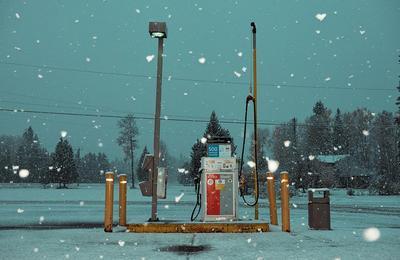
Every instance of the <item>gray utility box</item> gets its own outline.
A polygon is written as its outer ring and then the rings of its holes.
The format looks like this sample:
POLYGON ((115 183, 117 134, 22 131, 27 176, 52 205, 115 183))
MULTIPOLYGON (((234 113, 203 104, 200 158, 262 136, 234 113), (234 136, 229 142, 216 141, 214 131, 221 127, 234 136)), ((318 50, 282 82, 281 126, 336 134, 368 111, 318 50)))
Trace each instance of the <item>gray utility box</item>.
POLYGON ((319 189, 310 188, 308 191, 308 224, 310 229, 321 230, 331 230, 330 211, 330 206, 329 189, 325 188, 319 189), (315 197, 316 194, 320 194, 322 193, 324 197, 315 197))

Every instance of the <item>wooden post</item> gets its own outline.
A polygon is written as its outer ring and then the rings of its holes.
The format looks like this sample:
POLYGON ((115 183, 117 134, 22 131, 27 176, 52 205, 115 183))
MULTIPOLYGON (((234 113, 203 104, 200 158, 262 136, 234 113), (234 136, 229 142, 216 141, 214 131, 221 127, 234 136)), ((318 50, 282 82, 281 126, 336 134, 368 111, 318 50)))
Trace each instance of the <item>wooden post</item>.
POLYGON ((275 185, 274 174, 270 172, 268 172, 267 175, 267 186, 269 202, 270 219, 270 223, 273 225, 278 225, 277 215, 276 200, 275 189, 275 185))
POLYGON ((126 207, 127 201, 126 197, 127 191, 127 175, 123 174, 122 174, 120 175, 119 176, 119 225, 122 226, 126 226, 126 207))
POLYGON ((289 179, 288 172, 283 171, 285 172, 281 172, 281 203, 282 227, 282 231, 286 232, 290 232, 290 221, 289 200, 289 179))
POLYGON ((107 232, 112 232, 113 218, 113 203, 114 183, 114 173, 112 172, 107 172, 105 175, 106 180, 105 199, 105 204, 104 225, 104 231, 107 232))

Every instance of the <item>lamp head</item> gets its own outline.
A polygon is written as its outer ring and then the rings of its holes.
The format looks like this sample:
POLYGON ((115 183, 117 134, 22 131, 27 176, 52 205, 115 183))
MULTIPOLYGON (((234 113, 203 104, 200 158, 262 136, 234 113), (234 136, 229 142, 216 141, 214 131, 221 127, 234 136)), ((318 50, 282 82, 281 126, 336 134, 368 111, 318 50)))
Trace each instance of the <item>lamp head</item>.
POLYGON ((167 38, 167 27, 165 22, 150 22, 149 25, 149 33, 151 37, 156 38, 167 38))

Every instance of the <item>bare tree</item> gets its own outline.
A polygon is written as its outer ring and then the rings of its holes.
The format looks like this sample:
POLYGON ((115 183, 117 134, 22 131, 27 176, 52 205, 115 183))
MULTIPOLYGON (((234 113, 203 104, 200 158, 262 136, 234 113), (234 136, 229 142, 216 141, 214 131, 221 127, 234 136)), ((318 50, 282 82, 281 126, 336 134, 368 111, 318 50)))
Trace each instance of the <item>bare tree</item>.
POLYGON ((136 123, 133 114, 128 114, 126 117, 118 121, 118 126, 120 129, 120 134, 118 138, 117 137, 117 142, 123 149, 123 151, 125 155, 125 159, 131 161, 131 168, 132 184, 131 188, 135 188, 134 182, 134 151, 137 147, 137 142, 136 138, 138 134, 138 128, 136 127, 136 123))

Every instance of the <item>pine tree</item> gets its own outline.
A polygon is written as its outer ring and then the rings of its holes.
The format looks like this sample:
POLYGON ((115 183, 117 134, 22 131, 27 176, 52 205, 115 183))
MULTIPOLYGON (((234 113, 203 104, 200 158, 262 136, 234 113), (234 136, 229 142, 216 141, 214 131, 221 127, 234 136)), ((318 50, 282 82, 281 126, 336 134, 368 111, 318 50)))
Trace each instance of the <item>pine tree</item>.
POLYGON ((136 127, 136 123, 133 115, 129 114, 124 118, 119 121, 118 122, 118 126, 120 129, 120 134, 117 140, 118 145, 120 145, 123 149, 125 156, 125 160, 130 160, 131 164, 131 168, 132 186, 130 187, 134 188, 135 187, 134 172, 134 151, 137 147, 137 142, 138 128, 136 127))
POLYGON ((347 152, 348 146, 344 129, 343 117, 342 117, 340 109, 338 108, 334 119, 333 128, 333 146, 334 150, 333 153, 336 154, 346 154, 347 152))
POLYGON ((330 131, 330 123, 331 121, 330 116, 331 112, 323 105, 322 101, 318 101, 315 105, 313 109, 313 115, 306 121, 307 129, 307 141, 308 153, 314 155, 324 154, 328 154, 331 152, 330 131))
POLYGON ((147 149, 147 146, 145 146, 142 152, 137 165, 136 171, 137 177, 139 182, 146 181, 150 180, 149 179, 149 173, 145 170, 142 167, 143 162, 146 154, 150 154, 149 153, 147 149))
POLYGON ((375 157, 373 161, 375 162, 374 168, 377 173, 377 176, 372 184, 372 188, 382 195, 387 195, 400 194, 400 181, 398 161, 396 157, 397 154, 396 135, 393 115, 388 112, 384 111, 376 117, 373 123, 374 126, 371 134, 374 138, 374 147, 375 145, 374 153, 375 157))
POLYGON ((27 169, 29 172, 29 176, 22 181, 26 182, 40 182, 40 175, 42 170, 44 166, 47 162, 47 155, 46 157, 47 152, 40 147, 39 139, 37 135, 36 135, 31 127, 27 128, 22 136, 22 141, 18 149, 17 154, 17 163, 20 169, 27 169))
MULTIPOLYGON (((198 175, 198 172, 201 166, 201 157, 205 157, 207 155, 206 144, 202 143, 198 138, 195 143, 192 147, 191 157, 190 170, 190 174, 192 178, 198 175)), ((212 111, 209 122, 202 136, 207 139, 215 137, 231 137, 228 129, 222 128, 216 115, 215 111, 212 111)), ((232 139, 232 152, 234 152, 236 148, 232 139)))
POLYGON ((55 171, 55 181, 59 184, 59 188, 67 188, 66 185, 77 181, 78 175, 74 159, 74 156, 72 147, 66 139, 60 138, 59 142, 57 143, 53 157, 53 163, 55 171))

